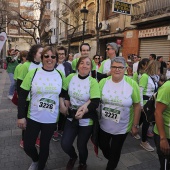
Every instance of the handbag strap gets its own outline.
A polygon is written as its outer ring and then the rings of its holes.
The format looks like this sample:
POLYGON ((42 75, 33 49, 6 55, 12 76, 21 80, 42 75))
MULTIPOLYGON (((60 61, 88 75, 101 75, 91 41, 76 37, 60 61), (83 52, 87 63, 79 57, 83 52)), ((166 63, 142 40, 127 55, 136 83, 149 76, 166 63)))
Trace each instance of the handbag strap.
POLYGON ((156 84, 154 80, 151 76, 149 76, 152 80, 153 82, 155 87, 154 92, 157 92, 156 84))

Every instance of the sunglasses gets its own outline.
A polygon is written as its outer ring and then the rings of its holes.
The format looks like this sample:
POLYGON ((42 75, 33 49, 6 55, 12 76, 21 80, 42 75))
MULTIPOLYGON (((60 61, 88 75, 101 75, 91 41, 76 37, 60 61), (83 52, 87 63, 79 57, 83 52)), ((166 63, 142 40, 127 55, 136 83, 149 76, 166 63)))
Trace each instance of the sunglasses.
POLYGON ((112 48, 106 48, 107 51, 109 51, 110 49, 114 49, 112 48))
MULTIPOLYGON (((44 54, 45 59, 46 58, 47 58, 51 57, 47 54, 44 54)), ((56 56, 51 56, 52 59, 56 59, 56 56)))
POLYGON ((97 59, 99 60, 99 58, 94 58, 97 59))

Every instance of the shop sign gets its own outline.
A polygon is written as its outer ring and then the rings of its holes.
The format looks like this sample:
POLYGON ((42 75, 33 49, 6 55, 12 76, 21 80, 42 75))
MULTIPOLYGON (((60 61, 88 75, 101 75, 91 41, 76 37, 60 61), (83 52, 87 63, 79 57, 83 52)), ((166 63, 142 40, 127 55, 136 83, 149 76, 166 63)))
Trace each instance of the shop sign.
POLYGON ((139 36, 137 37, 141 38, 150 37, 161 36, 168 35, 168 34, 170 27, 170 26, 163 26, 165 27, 160 27, 148 29, 142 30, 139 31, 139 36))
POLYGON ((119 1, 115 0, 115 2, 113 1, 114 2, 113 5, 114 5, 113 8, 113 12, 124 14, 129 15, 131 14, 131 4, 129 3, 119 1))
POLYGON ((18 30, 16 29, 9 29, 9 34, 18 34, 18 30))

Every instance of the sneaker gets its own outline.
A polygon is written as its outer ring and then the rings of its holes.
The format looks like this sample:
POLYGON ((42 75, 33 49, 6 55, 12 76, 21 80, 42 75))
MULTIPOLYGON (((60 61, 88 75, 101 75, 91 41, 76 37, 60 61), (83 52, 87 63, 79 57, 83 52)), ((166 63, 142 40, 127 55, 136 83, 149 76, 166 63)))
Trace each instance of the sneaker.
POLYGON ((37 138, 35 146, 36 145, 38 147, 40 147, 40 138, 37 138))
POLYGON ((138 140, 141 139, 140 135, 138 134, 134 135, 133 136, 132 131, 130 131, 131 135, 136 139, 138 140))
POLYGON ((8 95, 8 99, 12 100, 13 96, 12 95, 8 95))
POLYGON ((147 132, 147 136, 151 138, 154 136, 153 132, 149 130, 147 132))
POLYGON ((66 169, 67 170, 72 170, 74 167, 75 163, 77 159, 78 158, 70 158, 70 159, 67 164, 66 169))
POLYGON ((32 162, 32 163, 29 168, 28 170, 38 170, 38 162, 32 162))
POLYGON ((58 131, 58 135, 62 137, 63 133, 63 131, 58 131))
POLYGON ((24 141, 22 139, 20 142, 20 147, 23 148, 24 148, 24 141))
POLYGON ((52 137, 52 140, 56 142, 60 140, 59 135, 57 131, 55 131, 52 137))
POLYGON ((150 142, 145 141, 147 142, 141 142, 140 145, 141 146, 146 150, 149 151, 154 151, 154 148, 148 143, 150 142))
POLYGON ((81 164, 78 166, 78 170, 86 170, 87 169, 87 165, 85 164, 81 164))
POLYGON ((141 139, 140 135, 138 134, 134 135, 133 137, 138 140, 141 139))

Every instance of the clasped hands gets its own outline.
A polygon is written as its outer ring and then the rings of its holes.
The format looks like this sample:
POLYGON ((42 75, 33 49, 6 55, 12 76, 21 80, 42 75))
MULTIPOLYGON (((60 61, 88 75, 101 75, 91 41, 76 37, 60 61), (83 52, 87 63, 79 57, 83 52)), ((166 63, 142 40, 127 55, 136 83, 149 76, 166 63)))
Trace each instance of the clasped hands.
MULTIPOLYGON (((86 102, 85 104, 78 108, 78 109, 75 115, 75 119, 81 119, 82 118, 84 114, 88 112, 88 108, 87 107, 89 103, 90 102, 86 102)), ((69 114, 68 111, 69 106, 70 108, 70 101, 66 100, 65 101, 60 103, 60 112, 65 115, 65 116, 69 114)))

